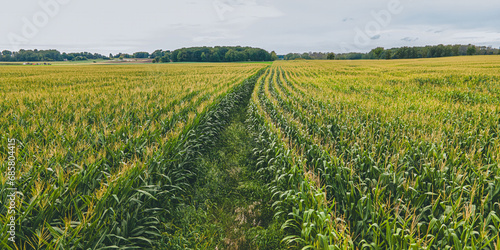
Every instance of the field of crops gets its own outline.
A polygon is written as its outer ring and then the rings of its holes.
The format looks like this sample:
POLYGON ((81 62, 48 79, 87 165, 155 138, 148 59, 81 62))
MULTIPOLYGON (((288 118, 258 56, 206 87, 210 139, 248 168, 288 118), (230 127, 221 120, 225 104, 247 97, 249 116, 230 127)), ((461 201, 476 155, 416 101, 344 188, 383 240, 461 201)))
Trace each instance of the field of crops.
POLYGON ((258 171, 279 199, 275 204, 277 215, 283 217, 288 236, 285 240, 293 246, 320 248, 337 247, 406 249, 410 248, 447 249, 498 249, 500 221, 500 70, 500 57, 462 57, 445 59, 423 60, 321 62, 317 61, 275 62, 258 81, 251 103, 250 115, 259 133, 260 148, 254 150, 259 156, 258 171))
MULTIPOLYGON (((229 95, 248 78, 267 65, 260 64, 183 64, 185 65, 72 66, 38 67, 8 66, 0 68, 0 114, 0 127, 2 131, 0 155, 2 189, 0 214, 2 250, 10 246, 7 232, 9 228, 8 200, 9 172, 16 176, 18 193, 16 201, 16 241, 19 246, 36 249, 44 248, 85 249, 106 246, 149 246, 153 238, 159 234, 160 223, 159 218, 167 216, 187 190, 195 171, 189 159, 203 149, 196 148, 210 143, 210 133, 197 133, 203 121, 214 115, 223 119, 224 115, 216 114, 235 101, 239 98, 229 95), (11 137, 16 140, 15 169, 8 169, 8 141, 11 137)), ((215 121, 204 127, 208 132, 220 125, 215 121)))
POLYGON ((1 249, 15 249, 9 241, 11 175, 15 178, 18 192, 15 199, 16 245, 22 249, 106 249, 126 247, 147 249, 186 248, 191 238, 184 238, 178 245, 173 232, 182 227, 193 240, 210 242, 202 245, 220 249, 239 249, 228 238, 204 239, 203 228, 192 234, 190 222, 178 222, 171 218, 196 192, 197 179, 201 174, 197 159, 219 145, 217 139, 229 125, 233 114, 246 108, 246 123, 255 164, 249 167, 261 187, 265 188, 271 198, 257 204, 272 204, 272 217, 280 233, 270 232, 265 240, 284 235, 279 241, 293 249, 499 249, 500 243, 500 56, 474 56, 433 59, 350 61, 275 61, 272 65, 235 63, 219 64, 121 65, 64 65, 48 67, 0 66, 0 143, 1 179, 0 214, 1 249))

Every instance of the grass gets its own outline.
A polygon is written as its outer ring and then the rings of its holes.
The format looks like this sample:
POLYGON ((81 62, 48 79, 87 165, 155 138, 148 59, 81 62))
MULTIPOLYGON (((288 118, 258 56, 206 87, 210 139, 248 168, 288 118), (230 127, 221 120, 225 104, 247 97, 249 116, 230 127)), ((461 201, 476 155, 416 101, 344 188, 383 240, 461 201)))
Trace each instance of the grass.
POLYGON ((256 179, 253 169, 256 159, 252 157, 253 139, 245 121, 246 111, 243 109, 235 113, 233 120, 223 133, 215 148, 202 158, 197 165, 203 172, 196 185, 196 189, 190 203, 185 205, 177 211, 172 221, 173 225, 183 225, 168 232, 164 232, 165 249, 279 249, 286 247, 280 242, 283 237, 279 223, 273 223, 273 213, 270 202, 272 200, 269 193, 260 180, 256 179))

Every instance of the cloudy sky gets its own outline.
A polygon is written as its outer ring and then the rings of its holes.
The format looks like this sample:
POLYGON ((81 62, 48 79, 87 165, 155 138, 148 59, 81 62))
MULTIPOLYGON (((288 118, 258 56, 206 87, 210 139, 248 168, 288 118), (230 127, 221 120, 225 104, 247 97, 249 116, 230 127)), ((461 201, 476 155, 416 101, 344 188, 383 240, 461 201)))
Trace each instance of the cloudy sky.
POLYGON ((67 52, 85 51, 103 53, 146 51, 151 52, 157 49, 172 50, 177 48, 195 46, 236 45, 259 47, 282 54, 293 52, 321 51, 328 52, 368 51, 379 46, 387 48, 393 47, 444 44, 471 44, 500 47, 500 1, 496 0, 271 0, 121 0, 24 0, 12 1, 2 0, 0 11, 0 50, 35 49, 46 49, 53 48, 67 52))

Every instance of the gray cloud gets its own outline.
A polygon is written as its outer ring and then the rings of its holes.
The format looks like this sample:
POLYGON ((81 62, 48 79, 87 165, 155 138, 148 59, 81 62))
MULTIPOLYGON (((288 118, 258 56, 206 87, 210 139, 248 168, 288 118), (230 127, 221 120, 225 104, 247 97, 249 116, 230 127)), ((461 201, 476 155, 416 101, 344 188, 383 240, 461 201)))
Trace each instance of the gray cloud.
MULTIPOLYGON (((191 46, 237 45, 262 47, 280 53, 318 51, 346 52, 351 51, 367 51, 375 47, 416 46, 434 44, 472 43, 500 47, 500 2, 496 0, 480 0, 473 2, 462 0, 421 1, 400 0, 400 11, 393 14, 388 6, 389 0, 380 1, 360 0, 345 1, 303 0, 208 0, 174 1, 147 0, 139 2, 130 0, 85 1, 71 0, 65 5, 60 4, 58 11, 52 16, 39 4, 39 0, 20 1, 5 1, 0 12, 0 49, 11 49, 12 34, 22 37, 26 19, 33 24, 33 19, 45 13, 49 17, 47 23, 38 28, 36 34, 19 45, 23 48, 55 48, 65 51, 77 51, 84 50, 103 53, 130 52, 141 50, 170 49, 191 46)), ((40 0, 45 3, 62 0, 40 0)))
POLYGON ((401 39, 402 41, 411 42, 417 41, 419 38, 417 37, 412 38, 410 37, 406 37, 401 39))

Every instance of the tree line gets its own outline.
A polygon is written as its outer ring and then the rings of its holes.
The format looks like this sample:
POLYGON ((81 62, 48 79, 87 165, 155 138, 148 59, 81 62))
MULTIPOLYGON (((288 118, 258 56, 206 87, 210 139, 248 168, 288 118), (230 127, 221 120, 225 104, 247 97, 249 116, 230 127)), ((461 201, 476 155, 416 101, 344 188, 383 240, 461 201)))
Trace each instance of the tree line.
POLYGON ((7 50, 0 51, 0 61, 16 62, 17 61, 73 61, 97 59, 103 59, 107 60, 112 59, 137 58, 146 58, 153 59, 153 63, 180 62, 226 62, 249 61, 271 61, 279 59, 274 51, 270 53, 263 49, 257 48, 236 46, 232 47, 226 46, 218 46, 214 47, 195 47, 178 49, 173 51, 167 50, 156 50, 152 53, 146 52, 136 52, 132 54, 124 53, 118 53, 114 55, 110 53, 108 57, 97 53, 82 52, 74 53, 62 53, 55 49, 49 50, 26 50, 22 49, 14 52, 7 50))
POLYGON ((465 45, 441 45, 417 47, 405 47, 386 49, 380 47, 373 49, 367 53, 345 53, 336 55, 336 59, 341 60, 372 59, 400 59, 423 58, 448 57, 454 56, 477 55, 495 55, 500 54, 500 49, 485 46, 465 45))
POLYGON ((355 52, 335 54, 333 53, 312 52, 300 53, 290 53, 280 57, 280 59, 289 60, 302 60, 300 59, 309 60, 346 60, 369 59, 398 59, 421 58, 447 57, 454 56, 477 55, 493 55, 500 54, 500 49, 485 46, 465 45, 444 45, 416 47, 405 47, 386 49, 379 47, 374 49, 367 53, 361 53, 355 52))
POLYGON ((177 62, 229 62, 252 61, 271 61, 279 59, 274 51, 270 53, 264 49, 248 47, 234 46, 218 46, 214 47, 194 47, 177 49, 171 52, 158 50, 152 53, 153 62, 170 62, 168 61, 177 62))
POLYGON ((100 59, 109 60, 115 58, 115 59, 132 58, 150 58, 151 54, 147 52, 136 52, 132 54, 122 53, 118 53, 114 55, 110 53, 108 57, 98 53, 83 52, 69 53, 64 52, 62 53, 57 50, 53 49, 49 50, 26 50, 22 49, 18 51, 12 51, 6 50, 0 51, 0 61, 12 62, 27 61, 74 61, 91 60, 100 59))
POLYGON ((0 52, 0 61, 14 62, 19 61, 73 61, 102 59, 147 58, 152 59, 154 63, 179 62, 226 62, 249 61, 272 61, 280 59, 287 60, 345 60, 368 59, 393 59, 426 58, 473 55, 487 55, 500 54, 500 49, 485 46, 465 45, 441 45, 418 47, 405 47, 386 49, 379 47, 374 49, 367 53, 359 53, 355 52, 336 54, 329 52, 290 53, 285 55, 278 55, 273 51, 270 53, 264 49, 249 47, 233 46, 199 47, 183 48, 172 51, 168 50, 157 50, 152 53, 144 52, 136 52, 132 54, 123 53, 111 54, 107 56, 96 53, 83 52, 71 53, 62 53, 56 50, 24 50, 14 51, 4 50, 0 52))
POLYGON ((66 60, 71 61, 83 60, 96 59, 106 59, 107 57, 97 53, 82 52, 74 53, 61 53, 56 50, 36 50, 38 49, 30 50, 26 50, 22 49, 18 51, 14 51, 4 50, 0 52, 0 61, 14 62, 19 61, 62 61, 66 60))
POLYGON ((302 59, 307 60, 331 60, 335 59, 335 54, 331 52, 324 53, 322 52, 308 52, 304 53, 290 53, 283 56, 281 58, 285 60, 298 60, 302 59))

